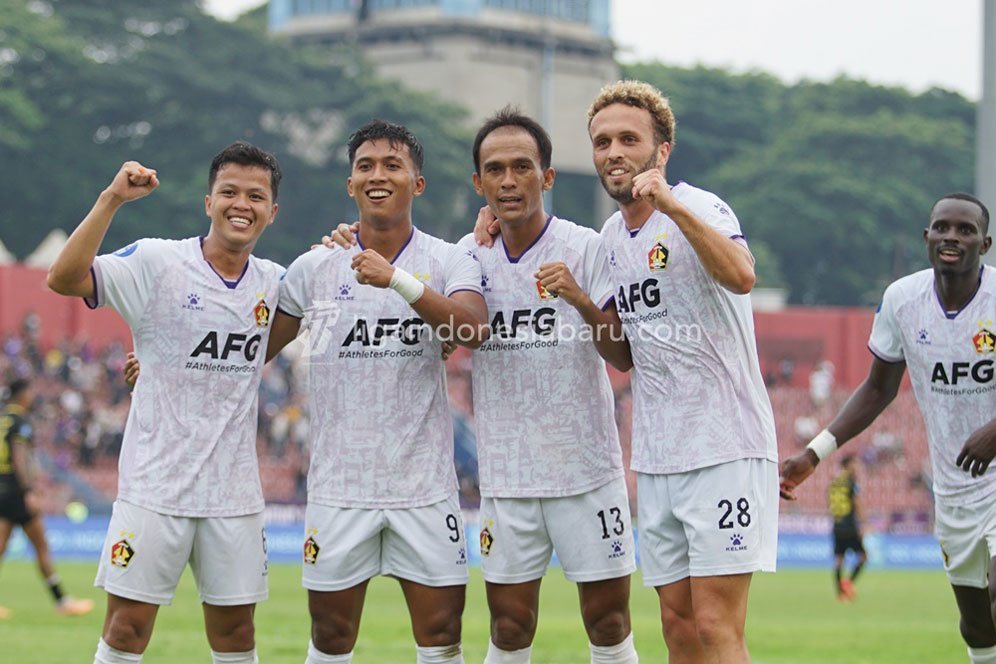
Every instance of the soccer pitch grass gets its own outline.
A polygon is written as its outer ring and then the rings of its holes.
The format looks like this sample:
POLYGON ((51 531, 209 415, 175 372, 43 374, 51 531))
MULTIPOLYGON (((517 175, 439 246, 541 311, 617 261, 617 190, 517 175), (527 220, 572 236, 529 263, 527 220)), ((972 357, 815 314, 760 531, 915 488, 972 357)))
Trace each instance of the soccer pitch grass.
MULTIPOLYGON (((832 594, 830 571, 788 571, 754 576, 747 630, 754 664, 817 664, 960 663, 968 660, 958 633, 958 619, 953 596, 943 573, 869 570, 859 581, 857 602, 839 605, 832 594)), ((93 597, 99 605, 93 614, 80 619, 56 616, 52 603, 32 563, 15 561, 4 564, 0 576, 0 603, 15 611, 11 619, 0 622, 0 660, 12 664, 62 664, 91 662, 102 623, 104 604, 102 593, 91 586, 96 563, 58 563, 65 588, 77 597, 93 597)), ((300 568, 291 564, 270 566, 270 599, 257 607, 257 645, 262 664, 303 664, 310 630, 305 591, 300 586, 300 568)), ((379 578, 371 582, 354 659, 357 664, 397 664, 415 662, 414 645, 400 588, 394 580, 379 578)), ((551 569, 543 583, 538 632, 531 660, 537 664, 587 664, 587 640, 581 624, 575 587, 564 579, 560 569, 551 569)), ((162 608, 143 664, 211 662, 195 590, 188 570, 183 579, 173 606, 162 608)), ((660 632, 656 594, 634 579, 632 605, 635 638, 642 662, 666 662, 666 652, 660 632)), ((488 616, 480 570, 472 570, 462 636, 467 663, 482 663, 488 642, 488 616)))

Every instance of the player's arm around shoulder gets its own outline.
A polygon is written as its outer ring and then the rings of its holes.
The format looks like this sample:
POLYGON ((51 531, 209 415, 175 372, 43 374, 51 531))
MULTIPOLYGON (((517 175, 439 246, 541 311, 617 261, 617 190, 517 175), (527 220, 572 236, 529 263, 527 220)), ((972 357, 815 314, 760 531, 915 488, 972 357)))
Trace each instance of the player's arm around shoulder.
POLYGON ((90 270, 104 236, 116 212, 125 203, 143 197, 155 189, 159 183, 156 172, 134 161, 124 163, 108 187, 101 193, 90 211, 71 235, 50 268, 47 278, 48 287, 55 292, 63 295, 93 298, 95 294, 95 286, 90 270))
POLYGON ((480 263, 472 250, 460 246, 444 243, 441 249, 444 254, 441 264, 445 278, 444 292, 440 293, 425 285, 420 296, 408 302, 424 321, 433 327, 441 338, 471 349, 476 349, 490 337, 487 305, 481 291, 482 273, 480 263))

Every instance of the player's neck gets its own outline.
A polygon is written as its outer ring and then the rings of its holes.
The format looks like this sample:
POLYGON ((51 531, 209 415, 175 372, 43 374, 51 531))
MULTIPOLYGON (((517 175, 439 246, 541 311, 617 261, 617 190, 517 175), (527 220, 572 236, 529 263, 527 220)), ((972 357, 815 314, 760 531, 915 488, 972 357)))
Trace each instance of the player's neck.
POLYGON ((400 223, 385 226, 361 220, 358 233, 358 240, 362 248, 374 250, 389 261, 394 260, 411 238, 413 230, 413 225, 409 217, 400 223))
POLYGON ((973 269, 956 274, 946 274, 935 269, 934 273, 935 279, 935 289, 938 297, 945 311, 959 311, 970 301, 977 291, 981 278, 981 270, 977 264, 973 269))
POLYGON ((642 227, 651 216, 655 210, 653 206, 645 200, 640 199, 636 199, 627 203, 619 202, 619 208, 625 224, 628 230, 636 230, 642 227))
POLYGON ((502 240, 509 255, 514 256, 519 256, 529 248, 538 238, 546 226, 548 215, 542 208, 525 221, 514 224, 499 220, 501 231, 502 240))
POLYGON ((225 247, 213 236, 209 233, 202 243, 202 253, 204 258, 223 279, 235 281, 239 279, 242 275, 254 245, 247 246, 237 249, 229 249, 225 247))

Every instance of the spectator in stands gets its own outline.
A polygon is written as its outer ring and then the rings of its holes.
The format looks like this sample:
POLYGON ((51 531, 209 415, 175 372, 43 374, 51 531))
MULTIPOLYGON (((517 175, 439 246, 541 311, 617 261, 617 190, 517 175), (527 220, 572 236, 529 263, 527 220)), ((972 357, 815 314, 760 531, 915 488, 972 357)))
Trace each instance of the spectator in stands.
POLYGON ((832 391, 834 383, 834 366, 832 362, 825 360, 820 362, 809 376, 809 384, 810 396, 814 407, 819 409, 829 403, 832 395, 832 391))
POLYGON ((996 664, 996 628, 992 608, 996 603, 996 588, 989 590, 989 578, 996 578, 996 497, 996 476, 986 473, 996 453, 996 391, 992 390, 992 361, 996 348, 996 336, 991 328, 996 306, 996 268, 981 265, 981 256, 990 249, 989 212, 983 203, 970 194, 957 193, 944 196, 933 205, 924 237, 931 267, 903 278, 888 286, 874 321, 869 347, 874 355, 869 375, 832 421, 803 451, 782 463, 782 497, 794 500, 797 487, 811 475, 819 461, 868 427, 895 397, 908 364, 915 394, 927 427, 935 496, 935 533, 940 542, 947 574, 961 615, 961 634, 968 646, 969 660, 975 664, 996 664))

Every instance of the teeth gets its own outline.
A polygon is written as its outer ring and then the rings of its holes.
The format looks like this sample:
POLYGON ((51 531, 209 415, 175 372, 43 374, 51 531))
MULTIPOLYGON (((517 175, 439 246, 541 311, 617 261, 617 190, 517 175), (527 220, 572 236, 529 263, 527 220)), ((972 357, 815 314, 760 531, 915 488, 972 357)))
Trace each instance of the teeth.
POLYGON ((247 226, 251 225, 251 221, 246 218, 242 217, 229 217, 230 224, 231 223, 242 226, 247 226))
POLYGON ((619 168, 617 169, 613 169, 608 172, 612 176, 622 175, 626 171, 623 169, 619 168))
POLYGON ((372 190, 368 193, 368 197, 375 199, 380 199, 385 198, 390 195, 390 192, 386 190, 372 190))

